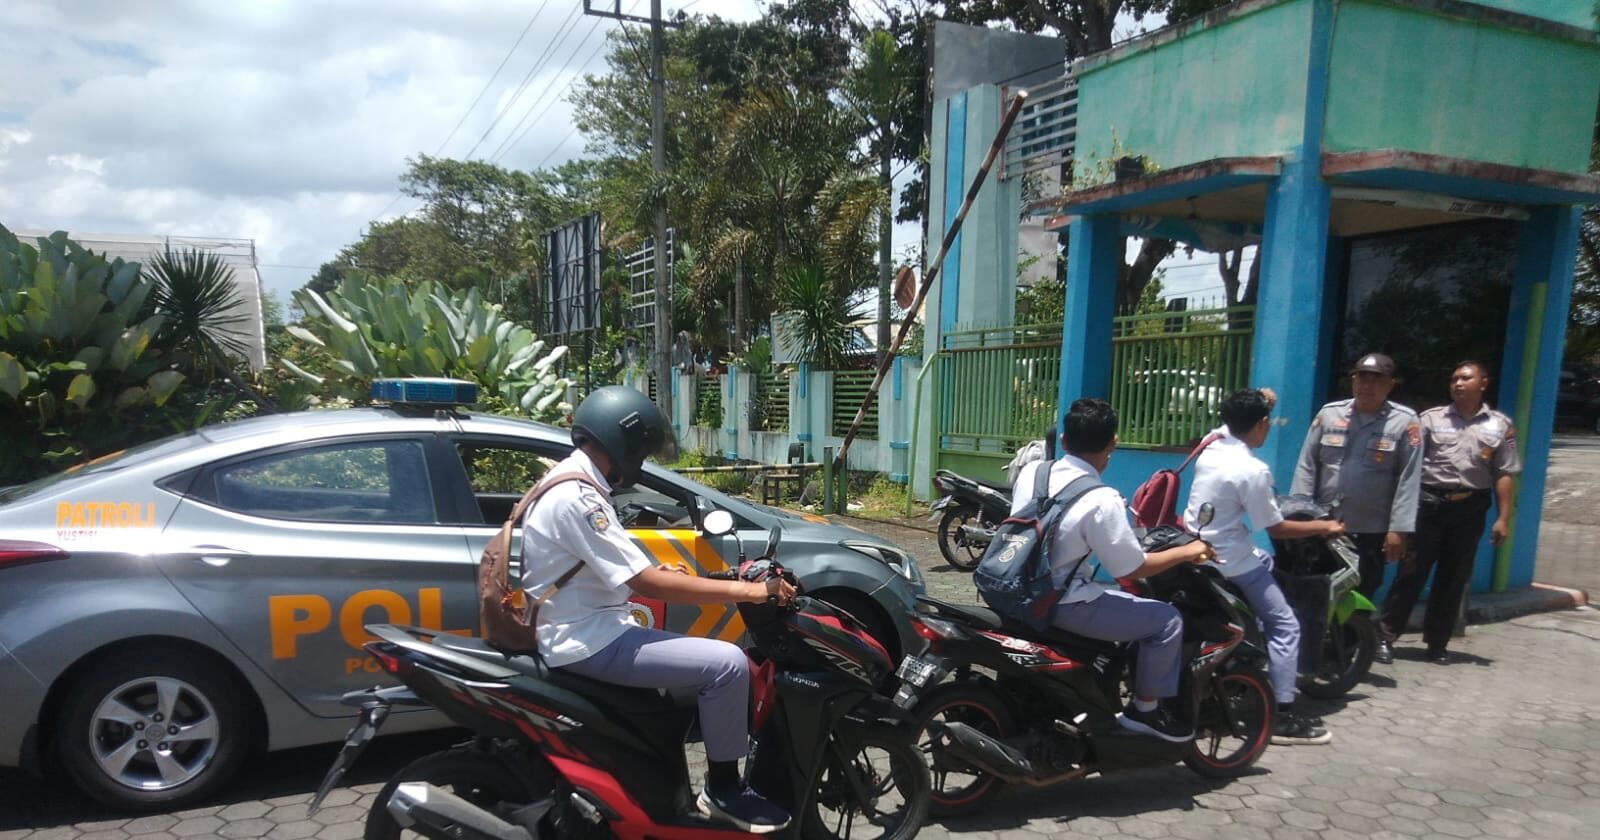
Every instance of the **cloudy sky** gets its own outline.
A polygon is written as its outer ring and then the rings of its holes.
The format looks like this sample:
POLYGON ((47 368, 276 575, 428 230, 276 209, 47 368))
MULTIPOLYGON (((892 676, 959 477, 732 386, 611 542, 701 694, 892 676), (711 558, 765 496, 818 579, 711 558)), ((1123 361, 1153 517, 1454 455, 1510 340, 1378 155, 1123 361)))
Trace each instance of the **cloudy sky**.
MULTIPOLYGON (((0 211, 5 226, 101 234, 170 234, 254 238, 267 290, 283 301, 342 246, 358 238, 369 220, 408 212, 414 203, 396 190, 407 157, 423 153, 487 159, 515 169, 552 165, 581 153, 583 140, 572 129, 566 88, 581 73, 601 70, 603 38, 616 22, 582 15, 579 0, 0 0, 0 211)), ((758 16, 755 0, 666 0, 663 8, 743 20, 758 16)), ((624 11, 648 15, 649 0, 621 0, 624 11)))

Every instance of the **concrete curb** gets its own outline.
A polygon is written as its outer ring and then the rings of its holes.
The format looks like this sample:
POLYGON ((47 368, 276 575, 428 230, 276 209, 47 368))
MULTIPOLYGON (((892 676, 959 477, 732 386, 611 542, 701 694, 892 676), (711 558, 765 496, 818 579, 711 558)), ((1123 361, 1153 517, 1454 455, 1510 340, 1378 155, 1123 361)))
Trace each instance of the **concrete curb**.
POLYGON ((1493 623, 1535 613, 1558 611, 1582 607, 1589 603, 1588 595, 1584 591, 1535 582, 1531 586, 1500 593, 1474 594, 1470 596, 1466 617, 1469 624, 1493 623))

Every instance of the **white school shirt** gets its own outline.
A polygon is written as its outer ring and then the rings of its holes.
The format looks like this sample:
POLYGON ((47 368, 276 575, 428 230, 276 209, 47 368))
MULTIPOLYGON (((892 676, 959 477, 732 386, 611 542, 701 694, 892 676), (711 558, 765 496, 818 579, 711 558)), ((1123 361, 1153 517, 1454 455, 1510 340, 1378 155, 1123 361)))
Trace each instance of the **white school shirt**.
POLYGON ((608 495, 611 488, 587 454, 577 449, 551 472, 583 471, 607 492, 605 496, 581 481, 567 481, 552 488, 527 511, 522 524, 523 587, 534 601, 578 562, 584 566, 540 608, 537 631, 540 652, 550 666, 568 665, 596 654, 636 624, 629 617, 630 579, 655 565, 629 538, 608 495))
MULTIPOLYGON (((1091 552, 1108 574, 1119 578, 1131 574, 1144 564, 1145 556, 1130 525, 1125 502, 1113 487, 1106 486, 1091 490, 1069 509, 1058 524, 1050 555, 1054 586, 1064 592, 1061 603, 1087 602, 1098 597, 1110 587, 1092 580, 1093 559, 1080 563, 1070 584, 1066 579, 1079 559, 1091 552)), ((1070 454, 1057 460, 1033 462, 1022 467, 1013 490, 1012 516, 1030 501, 1037 469, 1047 464, 1051 470, 1048 486, 1049 493, 1058 493, 1072 481, 1085 474, 1100 476, 1093 466, 1070 454)))
POLYGON ((1194 478, 1183 520, 1192 526, 1197 522, 1200 505, 1209 502, 1214 506, 1212 522, 1199 530, 1202 538, 1214 548, 1218 559, 1226 562, 1216 565, 1226 577, 1237 577, 1264 565, 1271 557, 1253 542, 1246 516, 1255 528, 1265 530, 1282 522, 1284 518, 1276 502, 1272 475, 1268 466, 1254 455, 1249 446, 1223 426, 1212 433, 1221 436, 1205 449, 1196 460, 1194 478))

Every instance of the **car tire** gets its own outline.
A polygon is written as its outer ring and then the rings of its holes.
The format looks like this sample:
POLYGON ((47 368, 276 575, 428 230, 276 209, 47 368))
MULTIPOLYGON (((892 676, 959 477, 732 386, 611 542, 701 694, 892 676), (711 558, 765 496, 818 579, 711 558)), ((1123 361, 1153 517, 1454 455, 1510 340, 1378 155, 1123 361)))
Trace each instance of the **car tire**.
POLYGON ((168 810, 201 801, 230 780, 244 759, 253 740, 253 724, 246 697, 229 673, 209 660, 169 650, 128 652, 96 662, 72 685, 55 734, 57 754, 65 771, 90 797, 106 805, 137 811, 168 810), (152 737, 158 726, 161 740, 152 737))

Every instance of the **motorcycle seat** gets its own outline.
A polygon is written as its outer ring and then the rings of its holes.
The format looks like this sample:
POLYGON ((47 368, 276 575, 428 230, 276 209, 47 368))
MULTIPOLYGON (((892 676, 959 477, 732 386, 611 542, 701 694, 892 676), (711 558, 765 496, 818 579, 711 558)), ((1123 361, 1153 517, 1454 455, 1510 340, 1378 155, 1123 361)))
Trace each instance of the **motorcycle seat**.
MULTIPOLYGON (((628 687, 601 681, 549 666, 538 655, 509 653, 496 649, 480 638, 443 634, 434 638, 434 645, 502 666, 550 683, 614 709, 640 713, 650 713, 682 707, 682 703, 661 689, 628 687)), ((689 705, 695 704, 691 695, 689 705)))
POLYGON ((956 619, 977 628, 985 630, 1001 630, 1004 622, 997 612, 983 607, 954 604, 925 596, 918 596, 916 601, 931 607, 939 614, 956 619))
POLYGON ((936 612, 961 621, 982 630, 1003 631, 1011 635, 1070 649, 1079 653, 1116 655, 1122 648, 1120 643, 1089 637, 1052 627, 1041 630, 1035 630, 1020 622, 1007 618, 992 610, 982 607, 952 604, 921 595, 917 602, 933 607, 936 612))

